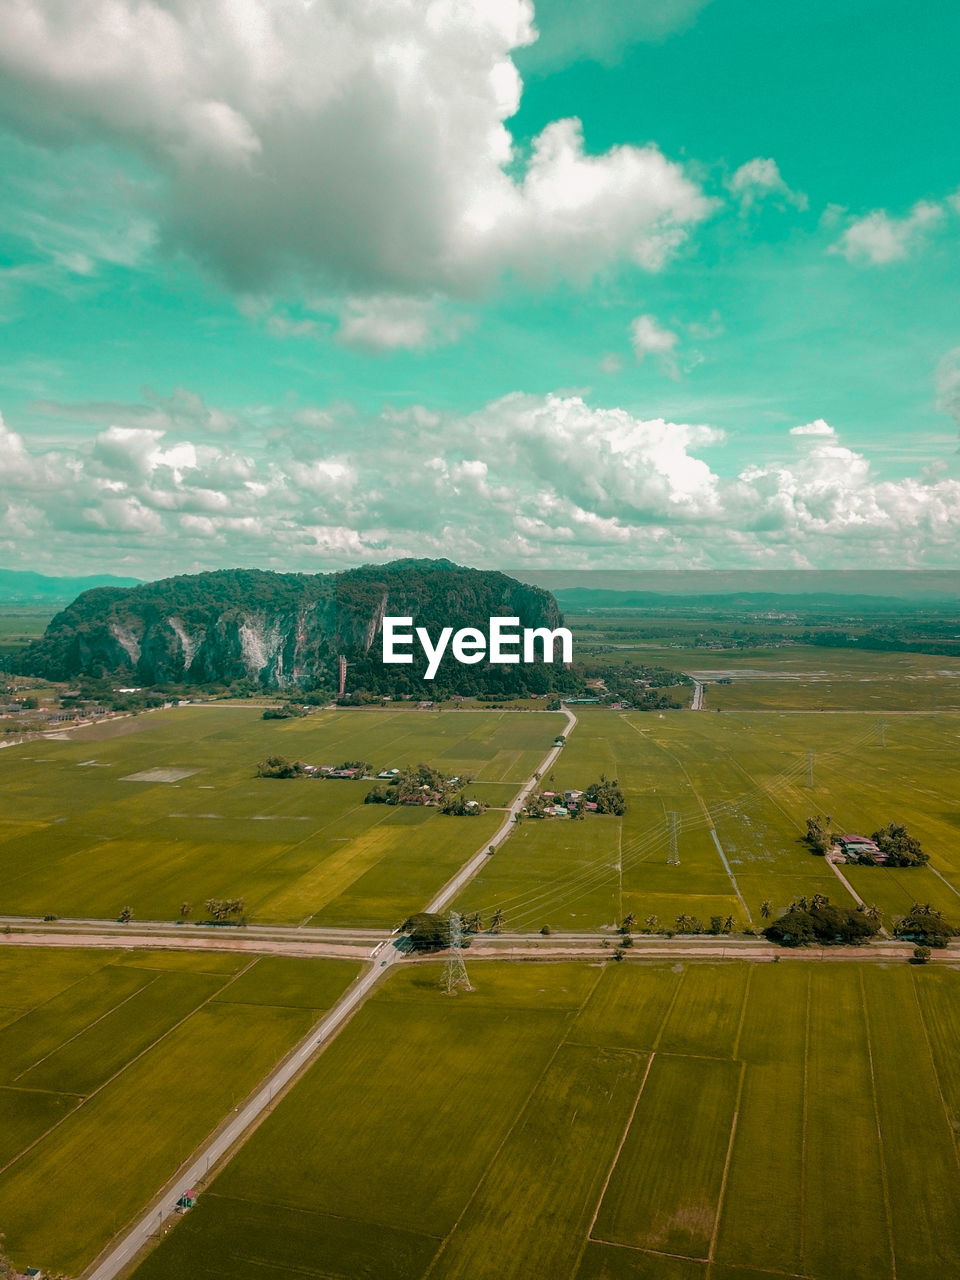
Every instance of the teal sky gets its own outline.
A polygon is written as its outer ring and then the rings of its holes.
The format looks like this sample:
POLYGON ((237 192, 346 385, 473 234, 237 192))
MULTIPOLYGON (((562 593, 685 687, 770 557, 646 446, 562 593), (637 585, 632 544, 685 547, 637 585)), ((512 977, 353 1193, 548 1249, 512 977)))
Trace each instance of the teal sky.
POLYGON ((312 570, 415 553, 507 568, 957 567, 960 541, 960 76, 960 6, 834 0, 786 6, 751 0, 542 0, 353 0, 136 3, 132 0, 0 0, 0 560, 8 567, 153 575, 233 564, 312 570))

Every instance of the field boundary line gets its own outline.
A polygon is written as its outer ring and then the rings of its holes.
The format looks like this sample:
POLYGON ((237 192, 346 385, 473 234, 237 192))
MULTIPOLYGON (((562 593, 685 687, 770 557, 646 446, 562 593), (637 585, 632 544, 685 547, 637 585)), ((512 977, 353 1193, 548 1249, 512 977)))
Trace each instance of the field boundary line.
POLYGON ((754 968, 747 968, 746 979, 737 1030, 734 1043, 732 1056, 734 1060, 739 1060, 739 1052, 749 999, 754 968))
POLYGON ((591 1242, 607 1243, 592 1236, 593 1230, 609 1185, 617 1165, 631 1127, 654 1060, 657 1055, 665 1026, 675 1006, 687 972, 685 968, 679 978, 652 1043, 647 1064, 633 1106, 605 1180, 592 1218, 574 1268, 571 1273, 572 1280, 580 1266, 586 1249, 591 1242))
POLYGON ((875 1073, 869 1013, 862 968, 858 973, 858 977, 866 1035, 866 1040, 871 1082, 871 1089, 878 1142, 878 1154, 883 1194, 891 1268, 892 1280, 896 1280, 896 1259, 888 1176, 884 1151, 875 1073))
POLYGON ((956 1162, 960 1173, 960 1151, 957 1146, 956 1135, 942 1086, 922 1005, 920 1001, 917 986, 917 976, 915 970, 911 974, 911 984, 914 996, 934 1079, 936 1083, 956 1162))
POLYGON ((960 897, 960 891, 939 871, 929 861, 926 865, 956 896, 960 897))
POLYGON ((575 1277, 580 1267, 583 1255, 589 1243, 594 1240, 593 1231, 607 1191, 630 1130, 654 1060, 656 1056, 656 1050, 650 1050, 646 1066, 635 1098, 604 1182, 582 1246, 579 1251, 575 1265, 570 1274, 575 1277))
POLYGON ((808 1097, 809 1083, 809 1057, 813 970, 809 968, 807 972, 803 1062, 802 1067, 801 1133, 800 1242, 800 1264, 805 1266, 806 1252, 806 1210, 808 1177, 807 1158, 808 1097))
POLYGON ((449 1231, 442 1238, 439 1246, 420 1280, 428 1280, 443 1254, 447 1244, 459 1227, 482 1186, 493 1169, 502 1150, 528 1110, 531 1100, 562 1049, 567 1045, 570 1033, 603 977, 606 967, 602 965, 596 979, 579 1005, 567 1031, 558 1041, 519 1107, 514 1118, 487 1164, 478 1177, 474 1187, 449 1231))
POLYGON ((139 987, 110 1008, 38 1059, 14 1077, 12 1083, 16 1084, 22 1077, 84 1034, 138 995, 153 986, 163 975, 162 971, 156 971, 156 976, 139 987))
POLYGON ((180 1020, 169 1027, 165 1031, 87 1095, 81 1095, 82 1102, 60 1119, 13 1158, 0 1168, 0 1176, 19 1161, 72 1116, 81 1111, 83 1106, 107 1087, 127 1070, 186 1022, 192 1016, 212 1001, 216 995, 249 970, 260 957, 258 956, 253 959, 213 993, 198 1004, 180 1020))
MULTIPOLYGON (((674 1258, 681 1261, 699 1263, 707 1262, 707 1259, 655 1249, 648 1247, 631 1245, 621 1242, 597 1238, 593 1238, 588 1242, 656 1257, 674 1258)), ((722 1264, 726 1269, 750 1271, 751 1276, 760 1275, 776 1277, 782 1277, 786 1280, 815 1280, 806 1273, 795 1273, 731 1262, 722 1264)))
POLYGON ((707 1277, 711 1273, 720 1226, 733 1151, 734 1147, 747 1068, 747 1064, 741 1061, 738 1085, 727 1148, 718 1196, 714 1223, 707 1255, 707 1277))

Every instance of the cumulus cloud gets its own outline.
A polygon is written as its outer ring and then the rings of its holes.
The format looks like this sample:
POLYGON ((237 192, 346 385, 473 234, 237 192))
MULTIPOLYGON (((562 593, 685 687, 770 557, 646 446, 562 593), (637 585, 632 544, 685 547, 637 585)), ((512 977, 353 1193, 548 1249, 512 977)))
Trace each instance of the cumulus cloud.
POLYGON ((674 352, 679 340, 678 334, 661 325, 653 315, 643 313, 632 321, 630 327, 630 339, 637 360, 642 362, 648 354, 657 357, 663 371, 676 378, 678 374, 674 352))
POLYGON ((824 419, 818 419, 810 423, 796 426, 790 429, 791 436, 808 436, 831 437, 835 436, 835 430, 824 419))
POLYGON ((522 85, 511 55, 535 38, 530 0, 351 0, 243 0, 168 0, 163 4, 124 0, 0 0, 1 118, 30 138, 60 142, 112 140, 139 152, 164 179, 154 194, 154 209, 166 244, 185 248, 214 268, 237 290, 259 292, 304 272, 354 293, 470 293, 506 270, 583 280, 623 259, 657 271, 713 207, 697 184, 655 147, 620 146, 596 156, 586 150, 579 120, 555 120, 533 141, 528 157, 518 155, 506 122, 518 106, 522 85))
POLYGON ((783 179, 776 161, 771 158, 756 157, 740 166, 729 178, 726 185, 732 194, 739 200, 742 212, 748 212, 757 202, 774 196, 780 205, 790 204, 803 211, 808 207, 808 199, 804 193, 792 190, 783 179))
MULTIPOLYGON (((79 569, 92 562, 153 574, 237 563, 289 569, 313 569, 404 555, 445 555, 476 564, 557 564, 593 567, 654 564, 670 567, 782 564, 824 567, 952 565, 960 533, 960 481, 933 468, 917 476, 879 480, 865 455, 845 445, 834 427, 821 419, 791 428, 776 459, 731 473, 723 468, 725 436, 709 425, 642 418, 622 408, 593 406, 580 396, 515 393, 464 415, 415 406, 366 418, 349 409, 243 412, 231 436, 104 423, 63 443, 54 429, 27 447, 20 433, 0 424, 0 549, 19 552, 42 569, 79 569), (50 557, 69 545, 69 561, 50 557)), ((943 391, 949 398, 956 386, 948 378, 943 391)))
POLYGON ((905 259, 922 240, 924 234, 944 218, 944 207, 936 202, 918 201, 908 214, 901 218, 893 217, 883 210, 876 210, 850 223, 830 251, 841 254, 850 262, 864 262, 873 265, 884 265, 894 261, 905 259))

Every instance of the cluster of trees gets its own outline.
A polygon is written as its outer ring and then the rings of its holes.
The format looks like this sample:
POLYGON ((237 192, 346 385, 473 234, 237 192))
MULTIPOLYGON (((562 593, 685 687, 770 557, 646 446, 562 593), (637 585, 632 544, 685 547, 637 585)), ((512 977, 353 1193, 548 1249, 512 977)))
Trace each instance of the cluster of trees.
POLYGON ((836 838, 830 829, 832 819, 829 815, 825 816, 818 813, 806 819, 806 832, 801 838, 816 855, 825 856, 836 838))
POLYGON ((457 816, 477 816, 488 807, 480 801, 469 801, 463 789, 473 779, 467 775, 451 780, 441 772, 422 762, 416 766, 404 766, 389 780, 372 788, 365 797, 364 804, 413 805, 428 805, 439 807, 443 814, 457 816))
POLYGON ((270 707, 264 710, 262 714, 262 720, 278 720, 302 717, 305 713, 302 707, 290 703, 286 703, 274 707, 270 707))
POLYGON ((271 756, 257 763, 257 775, 261 777, 278 778, 291 778, 304 776, 306 772, 304 764, 298 761, 291 761, 281 756, 271 756))
POLYGON ((880 911, 875 907, 853 909, 833 906, 825 895, 817 894, 810 900, 802 898, 791 903, 786 912, 762 931, 769 940, 785 946, 797 946, 815 942, 825 945, 857 945, 865 942, 878 933, 881 927, 880 911))
POLYGON ((422 804, 446 795, 452 786, 444 774, 423 762, 416 766, 405 765, 390 779, 374 787, 367 793, 364 804, 422 804))
POLYGON ((894 923, 894 936, 919 943, 922 947, 945 948, 952 937, 957 936, 960 930, 944 918, 942 913, 928 904, 913 904, 909 914, 894 923))
POLYGON ((597 813, 621 815, 625 813, 626 807, 625 799, 617 779, 608 779, 602 773, 599 781, 589 784, 584 790, 582 798, 584 802, 597 803, 597 813))
MULTIPOLYGON (((323 778, 329 775, 322 773, 300 761, 291 761, 281 756, 271 756, 257 763, 257 776, 275 778, 290 778, 306 776, 323 778)), ((369 762, 359 760, 355 761, 346 761, 333 767, 334 771, 356 771, 359 776, 367 775, 372 772, 373 767, 369 762)))
POLYGON ((444 815, 453 816, 477 816, 483 813, 488 807, 485 802, 477 800, 469 800, 463 791, 458 791, 446 799, 441 806, 441 811, 444 815))
MULTIPOLYGON (((878 865, 902 867, 921 866, 929 862, 929 856, 924 851, 918 839, 911 835, 903 823, 891 821, 870 836, 886 860, 880 864, 867 849, 859 855, 860 861, 868 865, 878 865)), ((823 856, 827 854, 831 846, 839 841, 839 835, 831 830, 832 817, 818 813, 806 818, 806 831, 801 838, 815 854, 823 856)))
MULTIPOLYGON (((437 913, 421 912, 407 918, 400 927, 400 932, 404 934, 412 948, 419 951, 441 950, 450 944, 450 916, 437 913)), ((461 932, 469 935, 481 932, 484 928, 484 922, 480 911, 460 915, 461 932)), ((486 925, 490 933, 500 933, 505 923, 504 913, 497 908, 486 925)))
POLYGON ((245 915, 245 900, 241 898, 228 898, 224 899, 210 898, 205 901, 204 906, 209 918, 218 924, 227 923, 233 921, 242 923, 245 915))
MULTIPOLYGON (((904 824, 891 821, 884 827, 873 833, 872 838, 882 853, 886 855, 886 865, 904 867, 925 865, 929 860, 929 856, 923 850, 918 840, 909 834, 904 824)), ((867 857, 864 861, 872 861, 867 857)))
POLYGON ((684 673, 665 668, 626 664, 605 666, 596 664, 584 664, 580 669, 585 680, 602 680, 606 692, 603 696, 603 701, 623 701, 640 710, 679 709, 683 704, 672 690, 692 683, 690 677, 684 673))

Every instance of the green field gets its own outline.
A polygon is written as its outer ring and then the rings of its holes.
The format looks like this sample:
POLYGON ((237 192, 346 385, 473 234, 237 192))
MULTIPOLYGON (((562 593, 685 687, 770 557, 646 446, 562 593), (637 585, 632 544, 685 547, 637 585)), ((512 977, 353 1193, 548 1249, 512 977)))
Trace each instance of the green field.
POLYGON ((152 1196, 233 1106, 244 1098, 333 1002, 359 971, 352 962, 189 952, 47 950, 0 948, 0 1221, 10 1254, 23 1265, 41 1263, 76 1275, 152 1196))
POLYGON ((627 617, 607 620, 572 618, 577 654, 594 666, 643 664, 681 671, 704 681, 706 710, 862 710, 874 712, 960 710, 960 660, 952 656, 787 644, 764 647, 735 647, 734 635, 724 633, 723 647, 695 644, 696 632, 705 630, 700 623, 649 625, 627 617), (653 637, 672 633, 670 642, 653 637))
POLYGON ((730 1280, 789 1275, 818 1280, 918 1280, 954 1274, 960 1265, 960 1170, 954 1136, 960 1125, 960 1076, 955 1053, 960 975, 954 968, 836 964, 515 965, 489 961, 472 967, 475 992, 447 998, 438 990, 436 965, 416 965, 392 977, 253 1136, 164 1243, 139 1266, 137 1280, 283 1277, 522 1280, 730 1280))
POLYGON ((535 768, 566 721, 561 715, 488 712, 323 711, 300 720, 264 721, 256 709, 210 706, 150 713, 24 744, 0 753, 0 874, 4 913, 114 917, 128 904, 138 919, 174 919, 183 901, 194 904, 196 919, 207 897, 244 897, 251 918, 271 922, 391 926, 426 903, 455 870, 493 834, 503 817, 494 807, 478 818, 445 817, 436 811, 362 804, 371 782, 260 779, 255 776, 257 762, 271 754, 323 765, 364 758, 378 769, 427 762, 457 776, 473 775, 472 793, 496 805, 505 805, 535 768), (131 776, 164 769, 174 781, 135 781, 131 776))
POLYGON ((504 911, 508 930, 575 929, 613 925, 633 911, 641 928, 647 916, 657 916, 660 928, 673 927, 678 915, 733 917, 741 925, 761 925, 760 906, 768 900, 775 914, 797 896, 822 892, 839 904, 852 905, 850 896, 824 859, 813 856, 799 840, 806 816, 818 811, 831 815, 838 829, 870 833, 891 819, 905 822, 931 856, 931 867, 906 870, 858 867, 843 869, 859 894, 889 915, 906 914, 914 901, 931 902, 951 918, 960 920, 960 751, 960 716, 950 713, 892 716, 882 725, 871 715, 654 713, 617 713, 595 708, 577 708, 580 721, 555 767, 552 788, 582 787, 603 773, 620 779, 628 803, 624 818, 589 815, 583 820, 527 820, 459 898, 463 910, 504 911), (669 812, 677 813, 679 865, 670 865, 669 812), (808 786, 808 752, 812 752, 813 786, 808 786))

